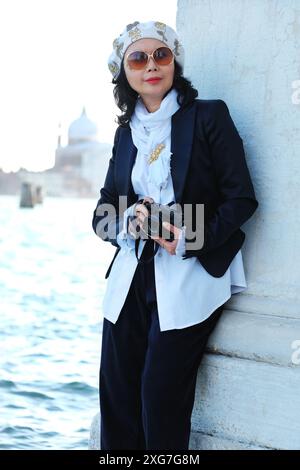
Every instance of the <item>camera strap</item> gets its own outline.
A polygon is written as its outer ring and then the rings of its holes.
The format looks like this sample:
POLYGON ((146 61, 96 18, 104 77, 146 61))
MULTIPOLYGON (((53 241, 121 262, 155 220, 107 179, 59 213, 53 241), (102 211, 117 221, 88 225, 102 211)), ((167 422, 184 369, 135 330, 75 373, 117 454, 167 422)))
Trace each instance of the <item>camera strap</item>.
POLYGON ((140 258, 138 258, 138 249, 140 241, 140 238, 139 238, 135 240, 135 253, 137 260, 139 264, 145 264, 151 262, 154 258, 157 252, 160 245, 154 240, 152 239, 147 239, 146 242, 147 243, 152 240, 154 243, 155 248, 154 249, 153 255, 152 255, 147 259, 142 259, 142 254, 140 258))

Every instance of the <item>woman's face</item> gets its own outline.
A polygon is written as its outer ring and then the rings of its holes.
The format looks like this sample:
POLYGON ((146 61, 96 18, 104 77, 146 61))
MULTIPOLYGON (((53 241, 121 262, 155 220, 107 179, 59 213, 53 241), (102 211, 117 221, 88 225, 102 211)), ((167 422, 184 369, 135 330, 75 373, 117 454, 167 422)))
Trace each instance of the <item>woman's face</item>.
POLYGON ((174 74, 174 60, 170 65, 158 66, 151 56, 148 63, 144 69, 140 70, 134 70, 130 69, 127 63, 126 58, 128 54, 134 51, 143 51, 150 54, 159 47, 166 46, 166 44, 159 40, 150 38, 144 38, 136 41, 128 47, 124 55, 124 68, 127 79, 130 85, 141 97, 147 100, 162 100, 164 96, 172 87, 174 74), (160 77, 161 80, 154 82, 147 82, 147 80, 152 77, 160 77))

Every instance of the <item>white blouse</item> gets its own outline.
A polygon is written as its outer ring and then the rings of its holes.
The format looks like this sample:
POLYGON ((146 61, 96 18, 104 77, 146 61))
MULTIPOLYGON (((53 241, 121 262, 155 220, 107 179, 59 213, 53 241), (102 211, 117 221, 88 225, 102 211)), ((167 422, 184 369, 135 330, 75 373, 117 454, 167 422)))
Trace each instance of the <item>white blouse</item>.
MULTIPOLYGON (((186 227, 183 227, 176 249, 176 255, 171 255, 160 246, 154 259, 157 305, 161 331, 184 328, 201 322, 208 318, 217 308, 223 304, 234 294, 247 289, 241 249, 236 255, 224 275, 218 278, 211 275, 205 270, 198 259, 194 257, 182 260, 181 256, 185 251, 185 239, 183 235, 186 227)), ((135 244, 134 238, 126 232, 127 220, 127 215, 133 215, 133 204, 124 213, 123 228, 117 237, 117 241, 121 248, 112 266, 108 279, 102 306, 104 316, 112 322, 116 322, 126 298, 137 265, 137 261, 134 248, 135 244)), ((132 170, 131 179, 133 188, 139 199, 148 196, 152 197, 156 203, 165 204, 175 200, 174 190, 170 172, 166 188, 158 188, 148 182, 146 177, 148 164, 144 158, 136 159, 132 170)), ((145 240, 141 239, 139 246, 139 258, 145 244, 145 240)), ((170 146, 170 139, 166 144, 170 146)))

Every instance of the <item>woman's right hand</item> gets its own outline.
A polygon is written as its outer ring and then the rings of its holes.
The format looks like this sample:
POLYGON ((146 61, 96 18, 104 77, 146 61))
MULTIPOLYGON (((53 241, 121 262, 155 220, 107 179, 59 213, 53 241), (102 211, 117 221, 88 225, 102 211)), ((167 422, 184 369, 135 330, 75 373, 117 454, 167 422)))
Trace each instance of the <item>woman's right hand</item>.
MULTIPOLYGON (((137 216, 139 225, 141 226, 144 221, 145 217, 149 216, 148 215, 148 211, 145 206, 144 204, 137 204, 135 207, 135 215, 137 216)), ((154 202, 153 198, 149 197, 144 197, 143 199, 143 203, 148 202, 152 203, 154 202)))
MULTIPOLYGON (((148 215, 148 212, 144 204, 137 204, 135 207, 135 214, 133 214, 137 217, 136 221, 137 225, 141 227, 144 221, 145 217, 149 216, 148 215)), ((133 236, 136 230, 130 220, 128 226, 128 230, 133 236)), ((150 197, 147 196, 143 198, 143 202, 148 202, 153 203, 154 199, 150 197)))

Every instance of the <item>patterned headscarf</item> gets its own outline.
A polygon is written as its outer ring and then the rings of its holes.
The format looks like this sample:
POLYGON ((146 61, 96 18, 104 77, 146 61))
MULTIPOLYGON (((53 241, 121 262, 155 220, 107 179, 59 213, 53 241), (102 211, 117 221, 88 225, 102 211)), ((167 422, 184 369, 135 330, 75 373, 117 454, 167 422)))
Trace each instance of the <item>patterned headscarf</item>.
POLYGON ((163 42, 173 51, 176 61, 184 68, 184 49, 180 41, 176 32, 169 26, 162 22, 152 21, 142 23, 135 21, 134 23, 127 25, 124 31, 113 42, 113 51, 110 55, 108 61, 108 67, 114 78, 117 78, 119 74, 123 57, 129 45, 138 40, 144 38, 150 38, 157 39, 163 42))

